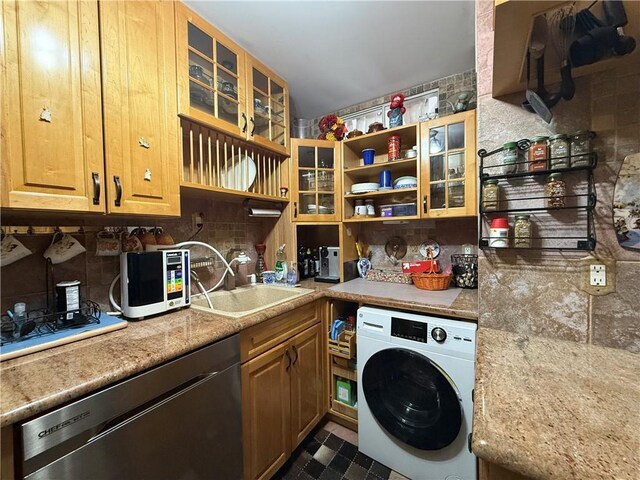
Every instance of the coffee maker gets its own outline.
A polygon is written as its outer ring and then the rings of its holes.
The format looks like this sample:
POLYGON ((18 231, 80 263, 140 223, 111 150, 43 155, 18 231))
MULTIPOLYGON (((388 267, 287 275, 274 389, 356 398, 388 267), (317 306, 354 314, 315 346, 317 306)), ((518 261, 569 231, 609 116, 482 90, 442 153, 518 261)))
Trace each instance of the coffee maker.
POLYGON ((340 279, 340 262, 339 247, 328 247, 324 246, 320 248, 320 269, 319 274, 315 277, 315 281, 331 283, 339 283, 340 279))

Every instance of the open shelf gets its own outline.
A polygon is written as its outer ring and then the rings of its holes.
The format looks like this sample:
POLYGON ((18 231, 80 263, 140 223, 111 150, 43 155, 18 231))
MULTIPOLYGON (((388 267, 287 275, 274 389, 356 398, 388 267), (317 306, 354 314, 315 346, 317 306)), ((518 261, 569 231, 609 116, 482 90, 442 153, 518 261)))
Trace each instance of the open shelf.
POLYGON ((371 192, 359 194, 349 194, 345 195, 345 198, 364 199, 365 197, 376 196, 390 196, 396 194, 409 193, 413 192, 417 192, 417 187, 409 188, 387 190, 371 192))
POLYGON ((369 217, 362 215, 364 216, 355 216, 348 218, 343 219, 343 222, 351 223, 362 222, 376 222, 393 221, 414 220, 419 218, 419 215, 411 216, 404 216, 382 217, 369 217))

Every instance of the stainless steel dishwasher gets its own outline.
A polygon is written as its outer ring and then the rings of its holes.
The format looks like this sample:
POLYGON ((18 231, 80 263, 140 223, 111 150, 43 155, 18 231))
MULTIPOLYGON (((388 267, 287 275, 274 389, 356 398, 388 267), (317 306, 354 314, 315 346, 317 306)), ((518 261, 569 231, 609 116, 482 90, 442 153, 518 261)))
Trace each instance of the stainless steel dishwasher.
POLYGON ((22 450, 19 475, 26 479, 121 480, 134 479, 233 480, 242 478, 242 442, 239 337, 234 335, 110 387, 20 425, 19 433, 22 450))

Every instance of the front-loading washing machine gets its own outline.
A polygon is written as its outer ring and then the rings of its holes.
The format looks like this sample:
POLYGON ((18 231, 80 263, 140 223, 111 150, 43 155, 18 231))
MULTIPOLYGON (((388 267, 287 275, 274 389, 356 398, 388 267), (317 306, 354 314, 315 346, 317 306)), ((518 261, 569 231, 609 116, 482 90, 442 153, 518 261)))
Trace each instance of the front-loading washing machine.
POLYGON ((366 455, 413 480, 476 480, 476 458, 469 449, 469 437, 472 425, 476 324, 468 322, 362 306, 358 311, 357 325, 358 433, 359 450, 366 455))

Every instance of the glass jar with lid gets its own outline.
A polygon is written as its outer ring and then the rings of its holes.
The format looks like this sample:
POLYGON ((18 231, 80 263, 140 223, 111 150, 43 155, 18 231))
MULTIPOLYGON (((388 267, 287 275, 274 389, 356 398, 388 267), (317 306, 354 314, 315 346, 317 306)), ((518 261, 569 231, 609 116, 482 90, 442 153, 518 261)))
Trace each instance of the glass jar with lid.
POLYGON ((546 203, 548 208, 560 208, 565 206, 566 188, 566 184, 560 173, 553 173, 549 175, 545 188, 546 203))
POLYGON ((530 215, 526 215, 517 215, 516 220, 514 226, 514 248, 531 248, 532 234, 532 228, 530 219, 530 215))
POLYGON ((548 161, 548 136, 536 136, 533 140, 529 149, 529 171, 538 171, 547 169, 548 161))
POLYGON ((484 182, 484 186, 482 194, 482 207, 484 212, 497 211, 500 200, 500 189, 497 179, 489 179, 484 182))
POLYGON ((566 135, 562 134, 558 134, 550 137, 549 142, 549 146, 550 168, 551 170, 567 168, 571 167, 569 153, 569 143, 566 135))
POLYGON ((516 142, 508 142, 503 144, 501 174, 507 174, 516 173, 517 169, 517 164, 518 148, 516 142))
POLYGON ((574 167, 586 166, 590 165, 590 131, 585 130, 575 132, 571 136, 571 144, 570 148, 571 160, 571 166, 574 167))

